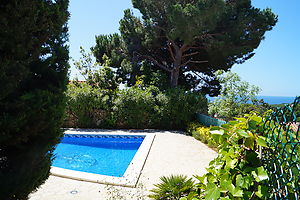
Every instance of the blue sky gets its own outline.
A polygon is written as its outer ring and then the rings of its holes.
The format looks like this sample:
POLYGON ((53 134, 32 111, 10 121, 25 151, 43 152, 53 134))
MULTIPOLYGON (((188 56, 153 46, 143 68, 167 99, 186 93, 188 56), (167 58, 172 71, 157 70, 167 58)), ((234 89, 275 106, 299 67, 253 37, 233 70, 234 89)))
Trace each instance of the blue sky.
MULTIPOLYGON (((242 64, 233 66, 232 71, 238 73, 242 79, 260 87, 262 91, 259 95, 272 96, 293 96, 300 95, 300 7, 300 0, 291 0, 287 1, 281 0, 253 0, 253 6, 261 8, 270 8, 278 15, 279 20, 274 29, 266 34, 266 38, 257 49, 254 57, 242 64)), ((95 35, 108 34, 118 32, 119 21, 123 16, 123 9, 132 8, 131 0, 112 0, 108 1, 92 0, 71 0, 69 9, 71 14, 69 24, 70 44, 70 56, 76 60, 80 58, 79 47, 83 46, 86 50, 95 45, 95 35)), ((78 74, 72 66, 70 76, 72 78, 78 74)))

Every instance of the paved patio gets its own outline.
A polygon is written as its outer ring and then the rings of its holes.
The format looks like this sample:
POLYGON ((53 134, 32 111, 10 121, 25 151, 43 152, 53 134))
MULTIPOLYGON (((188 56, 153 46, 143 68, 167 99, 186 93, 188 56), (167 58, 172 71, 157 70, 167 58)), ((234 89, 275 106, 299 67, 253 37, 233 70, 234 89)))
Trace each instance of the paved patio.
POLYGON ((143 200, 147 199, 148 190, 153 188, 153 184, 159 183, 159 177, 174 174, 183 174, 191 177, 194 175, 201 175, 205 173, 205 169, 208 165, 210 161, 216 157, 217 153, 209 148, 204 144, 196 140, 192 137, 175 132, 161 131, 158 132, 152 130, 144 132, 156 132, 156 135, 136 188, 120 187, 74 180, 54 176, 50 176, 48 180, 41 186, 39 190, 31 194, 30 200, 115 200, 113 199, 120 200, 122 199, 127 200, 143 200))

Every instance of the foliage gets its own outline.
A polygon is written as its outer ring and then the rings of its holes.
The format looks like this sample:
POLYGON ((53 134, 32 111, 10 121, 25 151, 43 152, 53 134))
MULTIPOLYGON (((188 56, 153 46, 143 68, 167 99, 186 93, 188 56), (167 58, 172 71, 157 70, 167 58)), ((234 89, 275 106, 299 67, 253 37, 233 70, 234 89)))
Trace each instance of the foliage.
POLYGON ((250 115, 245 115, 245 118, 237 118, 236 121, 232 121, 219 127, 215 127, 211 128, 211 134, 215 141, 219 144, 219 152, 218 157, 211 162, 208 169, 207 168, 208 173, 201 177, 196 177, 199 181, 197 184, 198 192, 191 192, 189 196, 181 199, 181 200, 192 199, 204 199, 208 200, 217 199, 265 199, 269 199, 268 189, 264 181, 268 179, 267 173, 262 165, 261 161, 260 148, 263 147, 267 148, 266 140, 262 135, 264 123, 262 118, 254 114, 250 115))
POLYGON ((152 71, 159 70, 169 76, 170 86, 175 88, 179 85, 187 90, 192 89, 200 89, 204 93, 217 96, 219 88, 219 83, 214 74, 215 70, 222 69, 227 70, 237 63, 242 63, 254 55, 253 51, 258 47, 266 31, 270 31, 277 21, 277 17, 272 13, 270 9, 262 10, 255 8, 251 5, 251 0, 232 1, 216 0, 189 0, 185 1, 177 0, 163 0, 159 1, 153 0, 133 0, 133 6, 141 12, 142 18, 135 17, 130 10, 125 10, 123 19, 120 22, 120 31, 121 35, 116 34, 108 35, 101 35, 96 37, 96 45, 93 49, 94 54, 100 62, 105 53, 112 61, 111 66, 117 68, 118 77, 120 77, 130 85, 134 85, 136 75, 141 75, 150 76, 153 74, 141 74, 141 67, 147 67, 152 71))
POLYGON ((105 91, 92 86, 85 83, 75 83, 77 82, 68 84, 68 89, 66 94, 67 96, 67 103, 66 112, 65 127, 95 128, 98 127, 109 128, 115 123, 111 114, 112 110, 111 106, 113 105, 113 100, 115 97, 105 91))
POLYGON ((158 200, 177 200, 182 197, 186 195, 190 192, 193 187, 194 181, 193 183, 192 179, 188 179, 187 176, 181 175, 172 175, 168 177, 164 176, 160 178, 161 182, 159 184, 155 184, 155 188, 149 191, 153 193, 149 195, 150 198, 158 200))
POLYGON ((187 125, 190 121, 194 120, 196 113, 200 113, 207 114, 207 100, 201 93, 197 92, 185 92, 185 90, 181 88, 172 88, 163 93, 157 96, 157 101, 160 106, 160 111, 159 115, 161 120, 158 122, 159 126, 165 129, 185 129, 187 125))
POLYGON ((189 121, 193 120, 195 112, 205 113, 207 109, 207 100, 203 95, 191 92, 186 92, 182 89, 178 88, 170 89, 165 92, 162 92, 155 86, 143 88, 136 86, 127 89, 120 92, 116 100, 115 109, 118 122, 117 127, 130 128, 149 128, 172 129, 184 129, 189 121))
POLYGON ((260 89, 259 87, 252 85, 245 81, 242 81, 240 77, 236 73, 230 72, 225 73, 224 71, 217 71, 216 74, 217 78, 220 82, 222 87, 219 97, 209 104, 209 114, 212 116, 216 116, 224 119, 228 121, 235 117, 242 116, 253 111, 259 112, 261 114, 268 110, 267 109, 271 108, 265 103, 256 99, 256 95, 259 93, 260 89), (249 104, 252 100, 253 104, 249 104))
POLYGON ((148 128, 171 129, 185 129, 188 122, 192 120, 196 112, 207 113, 207 100, 203 95, 195 92, 186 92, 182 89, 178 88, 174 89, 170 89, 164 92, 160 91, 157 87, 151 86, 144 86, 141 79, 135 86, 107 93, 107 90, 102 90, 86 83, 73 82, 69 86, 67 94, 68 99, 65 126, 70 127, 87 127, 110 128, 148 128))
POLYGON ((155 105, 155 98, 152 94, 152 88, 147 88, 144 90, 137 87, 132 87, 127 89, 122 90, 118 93, 118 97, 115 102, 115 109, 117 121, 117 126, 124 128, 144 128, 151 127, 158 121, 152 121, 158 119, 153 116, 157 111, 155 105))
POLYGON ((0 64, 1 68, 0 81, 0 178, 0 199, 19 200, 27 199, 29 194, 43 183, 48 178, 50 169, 53 151, 63 133, 60 127, 64 110, 65 97, 64 92, 67 84, 68 56, 68 48, 65 43, 67 39, 67 28, 65 24, 68 19, 68 0, 47 1, 43 0, 11 0, 9 1, 1 1, 0 12, 0 64))
POLYGON ((95 62, 93 59, 93 54, 90 52, 87 53, 83 48, 84 47, 80 47, 81 58, 77 61, 73 62, 76 68, 84 78, 86 82, 94 87, 104 90, 111 91, 111 92, 117 89, 119 85, 118 86, 118 81, 113 71, 109 66, 111 61, 110 60, 106 55, 103 55, 102 61, 103 61, 102 67, 101 68, 101 63, 95 62))
POLYGON ((198 123, 190 123, 187 129, 188 133, 190 134, 196 139, 204 143, 205 144, 207 144, 210 148, 217 149, 217 147, 220 145, 214 141, 210 132, 210 127, 206 127, 198 123))

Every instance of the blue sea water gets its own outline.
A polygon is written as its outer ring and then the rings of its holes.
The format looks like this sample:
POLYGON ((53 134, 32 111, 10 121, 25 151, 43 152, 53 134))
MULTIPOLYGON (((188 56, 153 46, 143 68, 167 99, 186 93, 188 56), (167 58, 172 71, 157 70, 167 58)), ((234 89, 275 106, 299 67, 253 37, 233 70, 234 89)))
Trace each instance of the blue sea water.
POLYGON ((295 99, 295 97, 285 96, 257 96, 258 99, 263 99, 266 103, 271 104, 276 104, 289 103, 293 103, 295 99))
POLYGON ((117 137, 109 138, 82 138, 80 137, 76 138, 64 137, 60 144, 57 147, 55 151, 55 158, 52 164, 52 166, 73 170, 98 174, 111 176, 122 177, 142 142, 144 138, 115 138, 117 137))
MULTIPOLYGON (((289 103, 293 103, 293 102, 295 98, 296 97, 286 96, 257 96, 258 99, 263 99, 264 101, 265 102, 269 104, 276 104, 289 103)), ((215 97, 208 97, 209 102, 210 101, 212 101, 217 98, 215 97)))

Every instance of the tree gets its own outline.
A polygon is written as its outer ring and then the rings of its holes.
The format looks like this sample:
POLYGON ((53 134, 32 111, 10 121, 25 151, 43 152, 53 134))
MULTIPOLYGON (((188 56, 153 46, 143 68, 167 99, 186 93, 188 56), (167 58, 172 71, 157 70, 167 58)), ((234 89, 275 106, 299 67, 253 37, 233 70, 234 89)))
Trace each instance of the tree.
POLYGON ((68 0, 11 0, 1 2, 0 11, 0 65, 1 69, 0 80, 0 174, 0 199, 19 200, 27 199, 30 192, 34 190, 46 180, 49 175, 53 151, 63 133, 60 127, 64 110, 65 92, 67 82, 68 60, 68 48, 65 43, 67 39, 67 28, 66 23, 68 19, 68 0))
POLYGON ((220 95, 213 102, 209 104, 209 114, 213 116, 217 115, 219 117, 224 118, 227 120, 231 119, 234 117, 245 114, 245 112, 252 110, 249 106, 245 106, 254 101, 257 107, 258 101, 256 96, 261 90, 259 87, 252 85, 245 81, 242 81, 238 74, 231 72, 217 71, 216 76, 221 84, 221 88, 220 95))
POLYGON ((154 70, 158 69, 164 73, 168 74, 171 88, 181 84, 189 87, 187 89, 195 89, 200 85, 200 89, 206 93, 213 95, 217 95, 220 88, 219 82, 214 75, 214 72, 221 69, 226 70, 230 69, 235 63, 242 63, 254 55, 253 51, 257 48, 264 37, 265 32, 271 30, 277 21, 277 17, 272 13, 270 9, 261 10, 252 6, 250 0, 184 0, 163 0, 159 1, 153 0, 132 0, 133 6, 141 12, 142 19, 135 17, 129 10, 125 10, 124 17, 120 22, 120 31, 121 35, 116 34, 110 35, 101 35, 96 38, 96 45, 93 49, 95 55, 100 61, 104 54, 108 55, 113 61, 112 66, 117 67, 119 75, 123 77, 124 80, 129 81, 135 77, 142 65, 150 67, 154 70))
POLYGON ((113 70, 109 67, 111 60, 104 54, 102 58, 103 64, 96 62, 93 58, 93 54, 90 52, 86 52, 81 46, 80 48, 81 58, 77 61, 73 62, 76 68, 84 78, 87 83, 88 84, 99 89, 100 89, 108 91, 114 91, 119 88, 117 87, 119 86, 118 81, 113 70))

